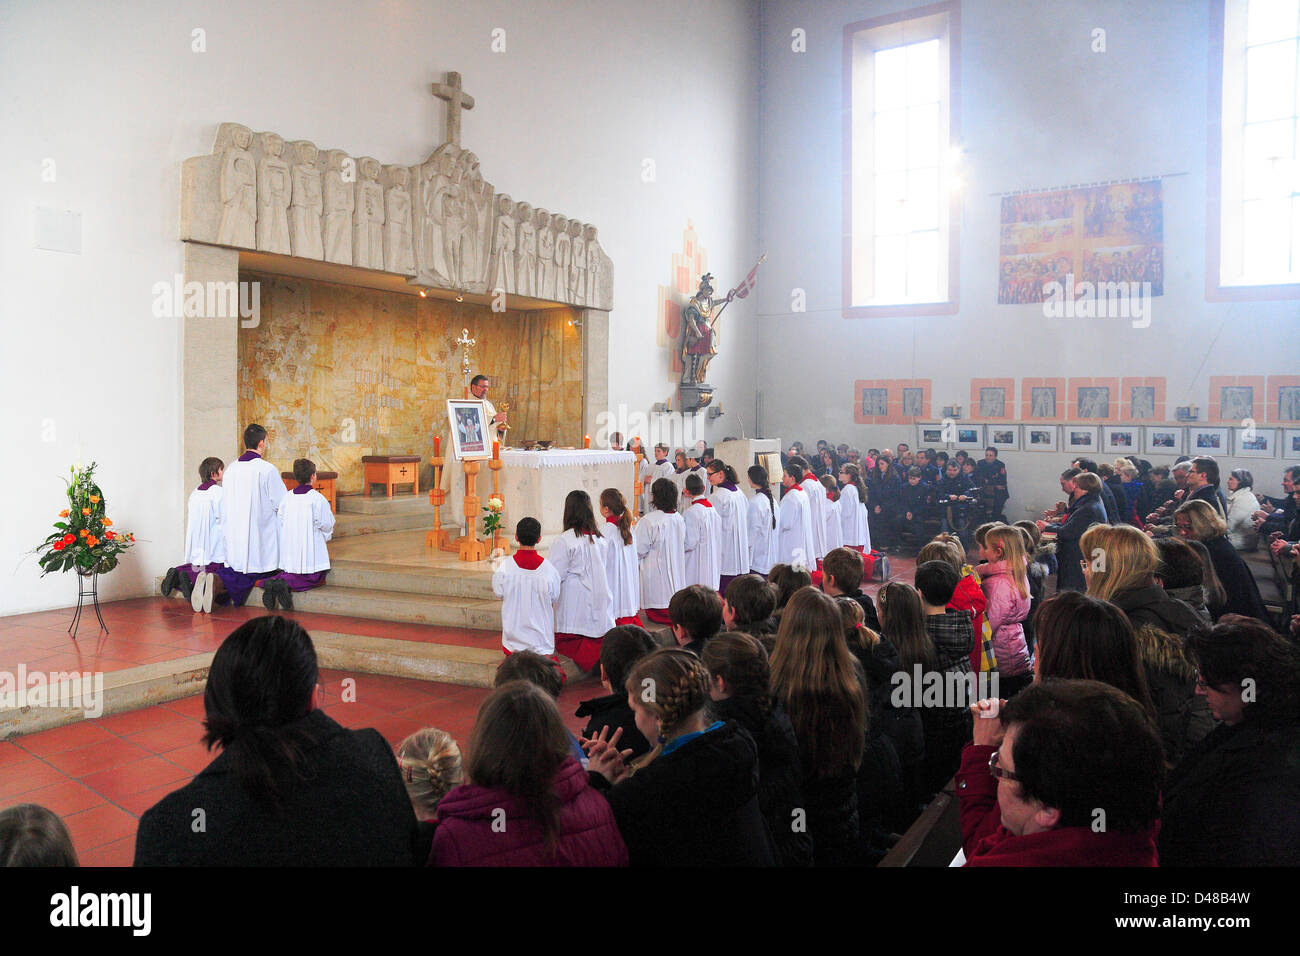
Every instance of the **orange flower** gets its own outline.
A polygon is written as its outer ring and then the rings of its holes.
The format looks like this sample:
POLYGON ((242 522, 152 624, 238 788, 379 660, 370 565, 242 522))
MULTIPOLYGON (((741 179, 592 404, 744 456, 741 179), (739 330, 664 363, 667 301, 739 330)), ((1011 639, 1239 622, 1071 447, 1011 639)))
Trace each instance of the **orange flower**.
POLYGON ((90 495, 89 499, 92 504, 98 504, 101 500, 100 496, 94 495, 90 495))
POLYGON ((84 528, 80 530, 80 536, 84 538, 88 536, 89 533, 87 529, 84 528))
POLYGON ((104 518, 101 523, 106 527, 110 527, 114 524, 110 519, 104 518))
POLYGON ((68 517, 70 513, 68 509, 64 509, 57 515, 61 518, 65 518, 68 517))
POLYGON ((87 546, 93 548, 99 543, 99 539, 93 535, 87 536, 86 542, 87 546))
POLYGON ((109 531, 105 533, 105 540, 112 541, 116 537, 114 532, 109 531))
POLYGON ((91 508, 81 508, 81 512, 83 516, 89 516, 91 513, 91 508))

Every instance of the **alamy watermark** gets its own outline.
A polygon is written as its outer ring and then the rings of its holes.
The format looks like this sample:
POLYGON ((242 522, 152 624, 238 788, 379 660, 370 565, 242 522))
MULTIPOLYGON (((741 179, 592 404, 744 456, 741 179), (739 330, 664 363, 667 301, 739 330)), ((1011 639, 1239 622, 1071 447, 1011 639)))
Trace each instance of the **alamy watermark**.
POLYGON ((1114 318, 1131 319, 1133 328, 1147 328, 1151 323, 1151 281, 1126 281, 1096 282, 1085 280, 1076 283, 1073 272, 1065 275, 1065 282, 1051 281, 1043 286, 1043 313, 1046 318, 1114 318))
POLYGON ((241 328, 256 328, 260 323, 261 286, 259 281, 184 281, 183 275, 175 274, 170 282, 164 280, 154 283, 150 290, 153 296, 152 314, 158 318, 239 318, 241 328))
POLYGON ((989 701, 992 706, 981 712, 981 716, 996 717, 999 697, 999 676, 996 671, 972 672, 925 671, 918 662, 910 672, 900 670, 891 675, 891 705, 896 708, 914 708, 918 707, 950 709, 966 707, 976 701, 989 701))
POLYGON ((28 671, 25 664, 20 663, 16 672, 0 669, 0 709, 43 708, 80 709, 88 720, 97 718, 103 715, 104 686, 104 672, 57 671, 53 672, 28 671))

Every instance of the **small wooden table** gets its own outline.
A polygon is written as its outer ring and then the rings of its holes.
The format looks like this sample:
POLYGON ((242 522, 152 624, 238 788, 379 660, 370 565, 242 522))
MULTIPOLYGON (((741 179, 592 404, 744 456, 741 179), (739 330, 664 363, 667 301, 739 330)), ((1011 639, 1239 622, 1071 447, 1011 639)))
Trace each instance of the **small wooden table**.
MULTIPOLYGON (((332 512, 337 512, 336 501, 336 483, 339 473, 330 471, 318 471, 312 487, 327 499, 332 512)), ((292 472, 282 472, 282 476, 286 489, 292 491, 297 485, 297 481, 292 472)))
POLYGON ((385 485, 387 497, 392 498, 394 484, 412 483, 415 495, 419 493, 418 477, 421 457, 417 455, 373 455, 362 457, 364 472, 363 476, 364 492, 369 497, 371 485, 377 483, 385 485))

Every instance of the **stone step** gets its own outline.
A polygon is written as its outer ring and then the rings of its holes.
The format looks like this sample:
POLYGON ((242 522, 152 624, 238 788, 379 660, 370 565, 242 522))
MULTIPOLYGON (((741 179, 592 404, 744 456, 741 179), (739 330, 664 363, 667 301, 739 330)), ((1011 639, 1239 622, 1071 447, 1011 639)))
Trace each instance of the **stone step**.
POLYGON ((416 567, 403 568, 397 566, 361 561, 338 560, 333 563, 328 579, 329 586, 392 591, 466 599, 493 601, 498 600, 492 590, 490 574, 469 575, 448 569, 416 567))
POLYGON ((366 514, 375 515, 408 514, 417 513, 428 516, 431 524, 433 511, 426 493, 415 495, 409 493, 403 494, 395 494, 391 499, 377 493, 370 496, 358 494, 339 495, 336 502, 338 515, 366 514))
POLYGON ((427 529, 432 526, 433 517, 432 510, 427 506, 421 510, 402 510, 393 512, 341 513, 337 515, 333 538, 339 538, 396 531, 427 529))

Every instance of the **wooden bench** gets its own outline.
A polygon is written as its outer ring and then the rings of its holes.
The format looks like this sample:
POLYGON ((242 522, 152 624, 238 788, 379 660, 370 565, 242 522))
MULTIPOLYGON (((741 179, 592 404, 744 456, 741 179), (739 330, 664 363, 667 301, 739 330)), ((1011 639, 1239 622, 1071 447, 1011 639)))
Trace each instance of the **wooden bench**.
POLYGON ((955 794, 954 783, 951 779, 879 863, 877 867, 947 867, 961 848, 961 839, 958 802, 955 794))
POLYGON ((419 484, 418 479, 421 457, 417 455, 374 455, 362 457, 363 469, 363 483, 366 495, 369 495, 372 484, 383 484, 386 489, 386 497, 393 497, 393 486, 408 483, 413 485, 413 493, 419 495, 419 484))
MULTIPOLYGON (((313 488, 323 495, 329 503, 332 512, 337 512, 336 501, 336 484, 339 473, 330 471, 317 471, 313 488)), ((297 481, 292 472, 282 472, 282 476, 286 489, 292 491, 297 485, 297 481)))

